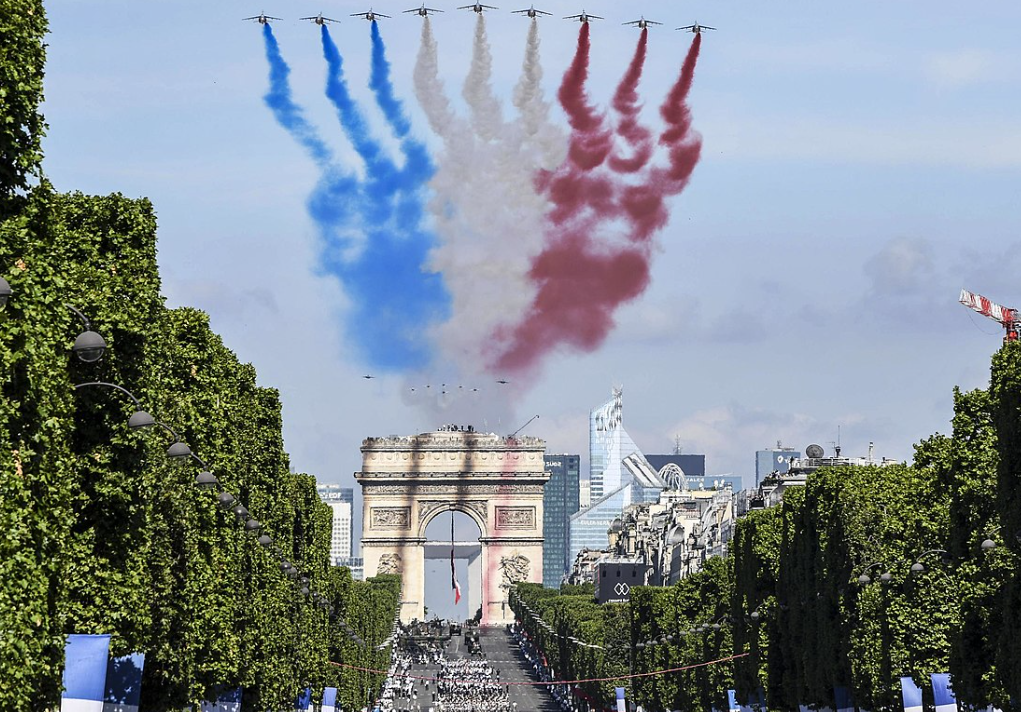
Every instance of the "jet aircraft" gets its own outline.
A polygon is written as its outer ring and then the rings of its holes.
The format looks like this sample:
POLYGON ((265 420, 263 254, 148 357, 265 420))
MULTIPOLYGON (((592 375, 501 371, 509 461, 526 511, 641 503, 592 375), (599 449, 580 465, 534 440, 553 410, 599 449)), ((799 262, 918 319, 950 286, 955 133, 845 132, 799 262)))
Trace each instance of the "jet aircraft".
POLYGON ((628 26, 633 26, 637 27, 641 29, 645 29, 651 25, 661 25, 664 23, 648 20, 647 20, 641 15, 641 19, 623 23, 621 24, 628 26))
POLYGON ((499 9, 496 7, 482 4, 478 2, 471 5, 461 6, 456 9, 469 9, 478 14, 484 13, 484 10, 488 10, 499 9))
POLYGON ((322 13, 317 14, 319 15, 313 16, 300 18, 298 19, 312 21, 314 24, 322 26, 328 23, 339 23, 339 20, 324 17, 322 13))
POLYGON ((601 17, 589 14, 583 11, 582 13, 577 15, 571 16, 567 16, 563 19, 576 20, 586 25, 590 20, 595 19, 605 19, 601 17))
POLYGON ((533 5, 526 9, 512 11, 512 13, 517 14, 523 14, 530 18, 535 18, 541 15, 546 16, 550 16, 553 14, 548 12, 543 11, 536 9, 533 5))
POLYGON ((354 13, 350 16, 355 17, 360 17, 366 20, 371 22, 376 20, 380 18, 385 18, 390 19, 391 16, 380 13, 376 13, 370 7, 370 11, 359 13, 354 13))
POLYGON ((266 15, 265 13, 260 13, 259 15, 251 17, 243 18, 243 21, 256 21, 260 24, 265 25, 270 24, 270 20, 281 20, 282 18, 275 17, 266 15))
POLYGON ((676 28, 676 30, 686 31, 690 32, 694 34, 700 34, 704 30, 716 30, 716 28, 703 25, 701 25, 696 22, 695 24, 687 26, 676 28))
POLYGON ((425 7, 424 2, 421 7, 407 10, 403 11, 405 13, 414 13, 420 16, 425 17, 429 15, 430 13, 443 12, 443 10, 425 7))

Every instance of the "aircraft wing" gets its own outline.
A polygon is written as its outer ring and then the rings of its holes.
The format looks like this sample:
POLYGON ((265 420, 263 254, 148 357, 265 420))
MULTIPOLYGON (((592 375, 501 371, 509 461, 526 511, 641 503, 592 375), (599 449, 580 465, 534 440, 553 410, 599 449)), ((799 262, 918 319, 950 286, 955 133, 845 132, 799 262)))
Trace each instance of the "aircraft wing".
POLYGON ((604 17, 592 15, 591 14, 587 16, 590 19, 606 19, 604 17))
POLYGON ((572 16, 566 16, 562 19, 579 19, 583 16, 580 14, 572 16))
POLYGON ((651 21, 647 20, 646 23, 652 25, 662 25, 663 23, 655 21, 651 21))
POLYGON ((684 30, 691 30, 695 29, 695 25, 688 25, 690 26, 686 26, 675 28, 677 31, 684 30))
POLYGON ((706 30, 716 30, 717 28, 703 25, 702 27, 701 25, 701 29, 706 30))
POLYGON ((372 14, 376 15, 375 16, 388 19, 392 19, 391 16, 376 12, 372 14))
POLYGON ((243 21, 256 20, 260 19, 259 18, 259 16, 252 16, 254 17, 250 17, 242 18, 243 21))
POLYGON ((635 26, 639 25, 641 21, 639 20, 635 20, 637 21, 631 21, 623 23, 622 24, 622 25, 627 26, 635 26))

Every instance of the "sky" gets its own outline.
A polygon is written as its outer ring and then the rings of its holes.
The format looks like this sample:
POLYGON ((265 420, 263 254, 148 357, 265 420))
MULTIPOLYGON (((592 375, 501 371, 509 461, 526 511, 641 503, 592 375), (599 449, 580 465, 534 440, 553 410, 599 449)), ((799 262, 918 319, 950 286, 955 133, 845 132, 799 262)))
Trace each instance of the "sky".
MULTIPOLYGON (((594 351, 557 349, 530 375, 497 385, 495 374, 473 373, 462 382, 480 391, 451 405, 408 397, 452 376, 446 363, 412 372, 378 372, 351 339, 350 317, 360 307, 343 281, 322 267, 319 232, 305 204, 321 176, 316 164, 278 124, 262 99, 269 86, 261 27, 240 19, 263 11, 285 19, 272 27, 291 72, 292 95, 342 164, 364 171, 324 95, 325 69, 317 27, 296 18, 321 12, 342 21, 329 29, 342 53, 352 96, 390 155, 399 149, 369 91, 370 24, 348 15, 369 8, 358 2, 138 2, 63 0, 46 3, 52 31, 47 41, 45 172, 58 189, 151 198, 159 218, 159 263, 168 304, 200 307, 237 357, 256 366, 261 385, 280 389, 286 442, 294 470, 353 487, 364 437, 425 432, 451 422, 509 435, 538 413, 524 432, 546 439, 549 452, 588 454, 588 413, 609 398, 612 386, 624 387, 624 426, 645 453, 705 453, 708 474, 732 473, 754 481, 754 451, 781 443, 795 448, 841 440, 844 455, 859 456, 874 442, 876 456, 910 461, 913 443, 950 427, 953 388, 984 388, 1002 329, 956 303, 962 287, 1009 306, 1021 306, 1018 182, 1021 177, 1021 5, 1003 0, 970 5, 939 1, 745 3, 589 0, 583 9, 607 19, 591 23, 591 101, 605 108, 635 49, 639 31, 620 24, 641 15, 665 24, 651 30, 640 94, 643 120, 659 128, 657 109, 676 78, 693 36, 672 29, 698 21, 719 28, 704 35, 689 103, 703 151, 686 190, 668 200, 669 222, 655 237, 649 288, 614 313, 614 327, 594 351)), ((413 74, 422 21, 388 0, 375 8, 394 17, 379 24, 412 137, 439 156, 444 149, 415 96, 413 74)), ((537 6, 555 14, 539 23, 544 88, 553 123, 567 130, 567 119, 554 97, 574 52, 579 26, 559 18, 583 10, 580 3, 551 0, 537 6)), ((468 72, 475 15, 436 0, 445 13, 432 18, 441 76, 455 113, 466 115, 460 89, 468 72)), ((510 119, 529 23, 502 6, 485 18, 493 56, 493 87, 510 119)), ((504 243, 494 263, 516 250, 504 243)), ((493 187, 494 211, 504 197, 493 187)))

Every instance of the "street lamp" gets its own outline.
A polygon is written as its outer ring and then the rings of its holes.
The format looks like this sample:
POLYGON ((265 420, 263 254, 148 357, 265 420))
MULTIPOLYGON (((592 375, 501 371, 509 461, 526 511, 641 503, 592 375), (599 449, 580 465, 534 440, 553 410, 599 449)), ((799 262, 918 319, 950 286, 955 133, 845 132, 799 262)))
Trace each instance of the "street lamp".
POLYGON ((77 336, 71 351, 84 363, 92 363, 101 359, 106 348, 106 343, 102 336, 92 330, 90 322, 84 314, 72 305, 65 304, 83 323, 85 330, 77 336))
POLYGON ((948 551, 941 549, 930 549, 925 551, 917 557, 911 566, 909 571, 913 574, 923 573, 927 569, 921 562, 922 558, 930 554, 937 553, 946 555, 948 551))
POLYGON ((156 424, 155 419, 147 412, 142 409, 140 401, 128 390, 116 384, 99 381, 94 381, 74 385, 75 390, 87 387, 103 387, 117 390, 127 395, 135 405, 137 409, 130 417, 128 421, 128 426, 134 430, 140 430, 156 424))
POLYGON ((220 505, 223 509, 228 510, 232 508, 235 503, 236 499, 231 493, 227 492, 222 492, 218 497, 218 501, 220 505))
MULTIPOLYGON (((868 571, 877 566, 886 566, 885 562, 874 562, 866 567, 858 578, 857 580, 860 585, 868 585, 872 580, 868 575, 868 571)), ((879 579, 883 582, 888 582, 892 579, 892 575, 888 571, 882 573, 879 579)))
POLYGON ((0 310, 3 310, 6 306, 13 292, 11 287, 7 280, 0 276, 0 310))
POLYGON ((982 541, 980 546, 982 551, 987 552, 997 548, 997 543, 992 538, 993 535, 1001 529, 1002 525, 996 527, 988 532, 987 533, 987 538, 982 541))

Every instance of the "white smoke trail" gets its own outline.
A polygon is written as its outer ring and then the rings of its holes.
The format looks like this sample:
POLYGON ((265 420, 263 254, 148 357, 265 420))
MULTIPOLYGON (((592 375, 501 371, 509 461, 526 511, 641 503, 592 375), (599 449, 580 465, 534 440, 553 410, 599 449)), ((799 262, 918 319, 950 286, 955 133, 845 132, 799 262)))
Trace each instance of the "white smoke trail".
POLYGON ((490 83, 492 71, 492 59, 486 30, 484 14, 480 13, 477 16, 473 47, 473 56, 471 66, 461 93, 471 110, 473 128, 477 136, 486 141, 491 141, 500 137, 503 127, 502 113, 499 101, 494 94, 490 83))
MULTIPOLYGON (((482 18, 477 21, 472 61, 462 92, 472 117, 470 122, 453 114, 440 77, 436 43, 426 17, 414 75, 416 95, 434 130, 444 141, 443 150, 436 154, 437 170, 430 184, 435 196, 429 205, 440 244, 432 253, 430 267, 442 273, 452 298, 452 318, 434 333, 435 343, 448 362, 455 365, 460 378, 467 379, 484 374, 489 340, 500 325, 517 323, 534 298, 535 288, 528 276, 532 259, 543 247, 543 219, 549 204, 534 188, 534 172, 541 163, 537 145, 526 139, 521 119, 504 123, 500 105, 491 88, 492 58, 482 18)), ((545 111, 539 89, 531 84, 541 77, 536 51, 530 79, 521 80, 533 97, 525 101, 540 135, 545 111)))
POLYGON ((541 85, 543 74, 540 57, 540 43, 537 18, 532 18, 528 35, 521 77, 515 88, 513 101, 521 116, 525 142, 538 150, 539 167, 552 171, 566 159, 568 141, 565 133, 549 119, 550 104, 544 98, 541 85))

